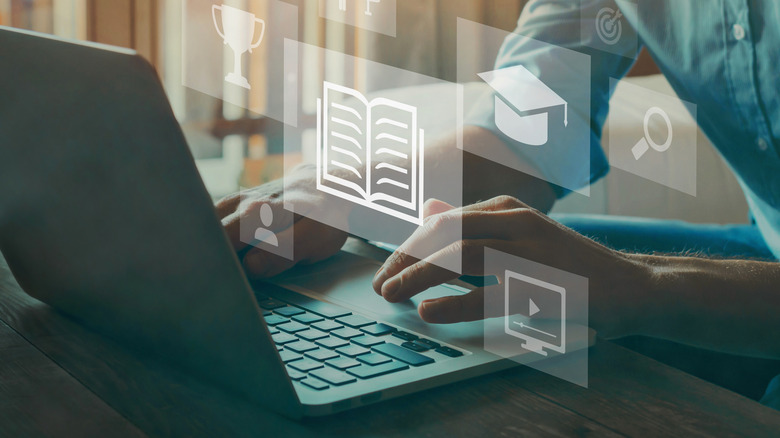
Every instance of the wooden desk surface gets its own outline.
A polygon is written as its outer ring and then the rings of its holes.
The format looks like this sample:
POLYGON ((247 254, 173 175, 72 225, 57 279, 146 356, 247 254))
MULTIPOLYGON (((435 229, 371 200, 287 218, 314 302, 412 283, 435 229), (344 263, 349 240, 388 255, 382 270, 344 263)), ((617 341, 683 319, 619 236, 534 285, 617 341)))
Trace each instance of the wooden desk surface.
POLYGON ((590 351, 588 390, 522 366, 333 416, 294 422, 266 411, 141 354, 134 353, 115 342, 89 330, 23 293, 0 257, 0 436, 332 436, 347 437, 378 436, 743 436, 777 436, 780 431, 780 413, 755 402, 601 339, 590 351))

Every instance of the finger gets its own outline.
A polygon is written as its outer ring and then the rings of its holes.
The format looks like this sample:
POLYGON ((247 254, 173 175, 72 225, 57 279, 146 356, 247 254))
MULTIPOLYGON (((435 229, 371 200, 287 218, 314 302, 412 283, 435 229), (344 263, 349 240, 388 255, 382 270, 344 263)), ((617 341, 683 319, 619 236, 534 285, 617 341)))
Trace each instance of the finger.
POLYGON ((418 308, 418 313, 423 320, 429 323, 446 324, 478 320, 497 315, 485 315, 485 290, 482 288, 477 288, 466 294, 462 295, 449 296, 431 300, 426 300, 421 303, 418 308))
POLYGON ((255 236, 258 231, 267 231, 278 233, 292 226, 300 218, 288 210, 284 209, 281 202, 266 202, 246 199, 239 204, 234 212, 222 219, 223 226, 233 247, 238 251, 244 250, 248 246, 255 242, 255 236), (271 215, 262 215, 263 204, 271 207, 271 215))
POLYGON ((520 209, 527 209, 531 212, 536 212, 515 198, 508 196, 499 196, 486 201, 459 208, 447 208, 452 206, 442 201, 430 200, 426 203, 431 214, 426 216, 424 225, 416 230, 405 243, 400 246, 399 250, 418 259, 425 257, 456 241, 468 238, 510 238, 512 235, 505 232, 514 231, 514 227, 496 227, 495 221, 510 216, 520 209))
POLYGON ((271 253, 259 247, 251 248, 244 257, 243 265, 250 279, 259 279, 272 277, 292 268, 297 264, 315 263, 333 255, 342 247, 347 237, 347 233, 306 218, 302 218, 292 227, 277 233, 278 245, 281 248, 293 246, 293 260, 271 253))
POLYGON ((517 199, 509 196, 499 196, 489 200, 459 208, 454 207, 447 203, 434 199, 426 201, 425 210, 425 224, 416 230, 408 241, 422 244, 432 249, 428 251, 412 245, 402 246, 398 249, 406 250, 405 252, 420 258, 425 257, 447 245, 463 238, 479 238, 483 235, 497 237, 495 231, 503 231, 480 219, 493 213, 507 212, 529 207, 517 199))
MULTIPOLYGON (((423 206, 423 214, 425 218, 451 211, 457 208, 443 201, 436 199, 428 199, 423 206)), ((402 266, 408 266, 418 261, 422 256, 419 258, 412 257, 407 252, 400 250, 396 250, 389 256, 402 266)), ((381 286, 387 278, 398 272, 387 272, 380 268, 375 275, 372 285, 376 293, 381 295, 381 286)), ((419 227, 412 235, 424 233, 419 227)))
POLYGON ((418 308, 418 312, 423 320, 430 323, 446 324, 479 320, 489 318, 504 317, 508 315, 523 314, 523 307, 518 305, 506 308, 504 287, 488 287, 475 289, 466 294, 449 296, 421 302, 418 308))
POLYGON ((457 208, 447 203, 437 199, 429 199, 424 203, 423 208, 423 213, 424 217, 428 217, 436 214, 440 214, 457 208))
MULTIPOLYGON (((282 256, 274 254, 258 247, 253 247, 245 254, 242 263, 248 278, 254 280, 269 278, 292 268, 298 263, 294 260, 291 260, 282 256)), ((280 245, 282 244, 280 237, 280 245)))
POLYGON ((461 274, 447 270, 441 267, 454 258, 459 258, 462 265, 462 274, 473 275, 496 275, 500 272, 487 271, 484 262, 484 247, 489 247, 506 252, 516 252, 522 243, 501 240, 468 240, 454 243, 430 256, 407 267, 394 276, 388 279, 381 287, 381 294, 388 302, 402 302, 430 288, 459 277, 461 274))
POLYGON ((234 212, 237 208, 243 196, 241 192, 228 195, 224 197, 215 204, 215 208, 217 212, 218 217, 222 219, 234 212))
MULTIPOLYGON (((535 234, 543 220, 539 220, 540 213, 525 207, 511 210, 473 210, 465 212, 461 209, 453 210, 434 216, 412 234, 385 262, 374 278, 373 285, 376 292, 381 293, 383 285, 387 280, 412 265, 461 240, 497 239, 514 240, 522 236, 535 234)), ((446 258, 439 257, 435 260, 440 266, 458 269, 458 253, 445 253, 446 258)), ((496 207, 495 203, 490 207, 496 207)))
POLYGON ((516 198, 506 195, 500 195, 485 201, 480 202, 468 205, 462 208, 463 211, 494 211, 511 210, 519 208, 529 208, 529 206, 516 198))

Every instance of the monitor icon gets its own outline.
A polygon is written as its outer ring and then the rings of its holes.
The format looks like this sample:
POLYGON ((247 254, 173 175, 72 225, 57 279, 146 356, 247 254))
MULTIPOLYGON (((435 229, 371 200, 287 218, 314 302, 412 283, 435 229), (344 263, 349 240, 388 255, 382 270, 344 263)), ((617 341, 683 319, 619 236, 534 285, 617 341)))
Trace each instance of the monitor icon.
POLYGON ((549 355, 545 349, 565 354, 566 338, 566 311, 565 288, 507 270, 504 277, 505 297, 505 334, 524 340, 522 347, 544 356, 549 355))

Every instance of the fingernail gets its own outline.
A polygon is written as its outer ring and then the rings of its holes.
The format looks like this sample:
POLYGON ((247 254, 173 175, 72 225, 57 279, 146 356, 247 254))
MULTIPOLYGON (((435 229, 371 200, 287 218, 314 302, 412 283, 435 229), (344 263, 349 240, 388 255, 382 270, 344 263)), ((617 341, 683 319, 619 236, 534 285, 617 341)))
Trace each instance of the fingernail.
POLYGON ((427 322, 434 322, 437 305, 435 304, 436 300, 426 300, 421 303, 420 306, 419 312, 422 318, 427 322))
POLYGON ((372 281, 372 285, 375 291, 379 295, 381 295, 381 291, 382 285, 385 279, 386 274, 386 270, 382 266, 377 272, 374 277, 372 281))
POLYGON ((396 276, 385 282, 382 286, 382 295, 386 300, 390 301, 395 298, 395 296, 400 288, 401 284, 400 276, 396 276))

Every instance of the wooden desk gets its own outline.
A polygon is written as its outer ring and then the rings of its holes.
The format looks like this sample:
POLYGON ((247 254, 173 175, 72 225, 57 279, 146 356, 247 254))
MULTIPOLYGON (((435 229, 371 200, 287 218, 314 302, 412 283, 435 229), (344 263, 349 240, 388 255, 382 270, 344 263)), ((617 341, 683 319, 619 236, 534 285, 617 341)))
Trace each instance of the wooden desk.
POLYGON ((327 436, 350 437, 377 436, 718 436, 777 436, 780 431, 780 413, 755 402, 600 339, 589 355, 590 386, 587 390, 525 367, 520 367, 329 417, 293 422, 238 399, 159 362, 129 350, 85 328, 25 294, 11 276, 4 261, 0 257, 0 436, 16 437, 27 436, 327 436))

